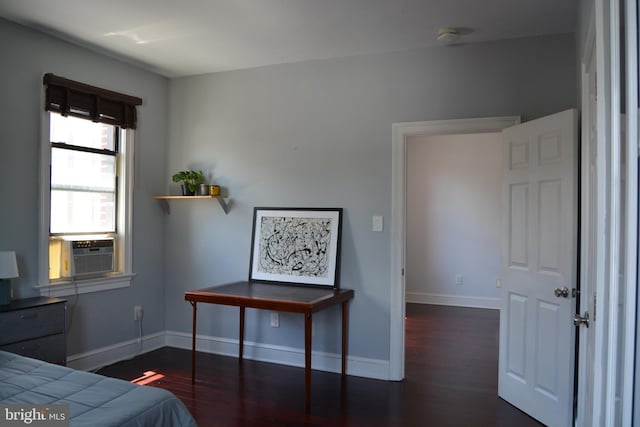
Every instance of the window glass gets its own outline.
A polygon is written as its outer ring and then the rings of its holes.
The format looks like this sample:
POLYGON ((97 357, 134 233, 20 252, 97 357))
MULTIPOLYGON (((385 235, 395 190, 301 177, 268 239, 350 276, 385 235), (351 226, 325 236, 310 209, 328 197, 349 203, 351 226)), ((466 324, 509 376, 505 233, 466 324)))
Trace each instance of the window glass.
POLYGON ((104 154, 87 151, 80 151, 72 146, 99 149, 113 147, 115 139, 115 130, 114 126, 51 114, 51 142, 66 142, 72 145, 68 148, 59 145, 51 147, 51 194, 50 233, 55 234, 116 232, 117 157, 115 152, 104 154))
POLYGON ((50 127, 50 141, 85 147, 115 151, 115 134, 113 130, 114 126, 106 124, 92 122, 88 120, 68 116, 68 118, 58 114, 51 114, 50 127))
POLYGON ((52 148, 51 181, 51 215, 50 230, 53 233, 115 232, 116 171, 116 157, 111 155, 103 155, 56 148, 52 148))

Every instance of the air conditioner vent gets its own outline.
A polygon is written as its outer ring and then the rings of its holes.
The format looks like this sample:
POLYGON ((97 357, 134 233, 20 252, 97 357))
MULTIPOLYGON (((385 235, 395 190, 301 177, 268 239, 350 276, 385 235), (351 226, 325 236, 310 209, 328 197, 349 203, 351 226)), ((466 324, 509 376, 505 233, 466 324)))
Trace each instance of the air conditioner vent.
POLYGON ((64 240, 61 253, 61 271, 63 277, 74 277, 100 274, 114 271, 114 240, 111 238, 108 239, 88 240, 64 240))

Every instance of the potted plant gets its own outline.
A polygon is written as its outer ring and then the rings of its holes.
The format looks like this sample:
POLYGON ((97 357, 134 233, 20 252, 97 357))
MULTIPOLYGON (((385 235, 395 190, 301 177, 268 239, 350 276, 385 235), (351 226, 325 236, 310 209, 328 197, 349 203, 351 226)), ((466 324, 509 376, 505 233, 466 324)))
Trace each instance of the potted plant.
POLYGON ((173 182, 180 183, 182 191, 182 195, 187 196, 193 196, 197 187, 204 182, 205 178, 203 173, 201 170, 195 171, 190 170, 188 171, 181 171, 173 175, 172 178, 173 182))

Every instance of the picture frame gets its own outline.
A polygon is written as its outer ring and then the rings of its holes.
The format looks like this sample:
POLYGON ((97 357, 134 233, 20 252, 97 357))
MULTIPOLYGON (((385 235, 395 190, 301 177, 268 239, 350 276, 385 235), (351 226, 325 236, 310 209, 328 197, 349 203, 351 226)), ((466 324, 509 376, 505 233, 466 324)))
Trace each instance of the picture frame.
POLYGON ((324 287, 338 289, 339 280, 342 222, 342 208, 289 208, 255 207, 254 211, 250 263, 249 281, 306 286, 324 287))

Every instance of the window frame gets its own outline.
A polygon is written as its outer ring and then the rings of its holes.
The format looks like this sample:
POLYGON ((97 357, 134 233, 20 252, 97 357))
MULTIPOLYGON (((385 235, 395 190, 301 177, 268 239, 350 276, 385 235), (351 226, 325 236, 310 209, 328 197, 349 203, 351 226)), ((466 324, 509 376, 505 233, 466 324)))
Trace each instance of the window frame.
POLYGON ((49 279, 49 255, 51 195, 51 152, 50 129, 50 114, 60 114, 52 111, 42 111, 40 154, 40 179, 39 210, 40 218, 39 230, 38 285, 35 286, 42 296, 58 297, 129 287, 134 276, 133 269, 133 235, 132 231, 133 209, 135 133, 133 129, 121 129, 121 138, 117 160, 118 176, 116 222, 115 257, 114 263, 118 266, 118 271, 99 276, 84 278, 71 278, 49 279))

